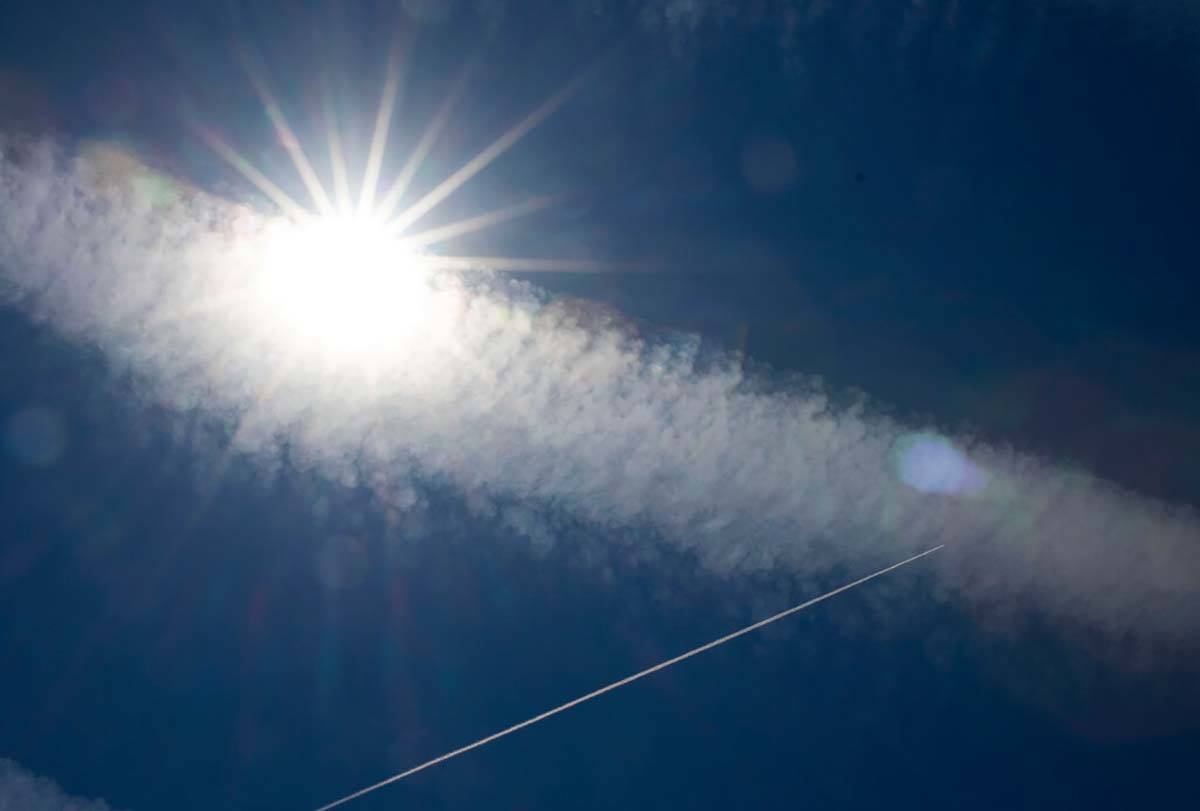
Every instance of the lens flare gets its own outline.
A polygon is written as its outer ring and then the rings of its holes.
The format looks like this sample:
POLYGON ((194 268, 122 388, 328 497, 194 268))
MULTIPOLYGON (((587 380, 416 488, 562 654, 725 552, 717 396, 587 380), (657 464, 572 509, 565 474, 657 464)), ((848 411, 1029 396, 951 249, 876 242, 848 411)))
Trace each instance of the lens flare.
POLYGON ((893 459, 897 474, 901 480, 918 491, 927 493, 973 495, 983 490, 988 481, 988 474, 968 458, 966 454, 943 436, 928 432, 907 434, 899 439, 893 449, 893 459))

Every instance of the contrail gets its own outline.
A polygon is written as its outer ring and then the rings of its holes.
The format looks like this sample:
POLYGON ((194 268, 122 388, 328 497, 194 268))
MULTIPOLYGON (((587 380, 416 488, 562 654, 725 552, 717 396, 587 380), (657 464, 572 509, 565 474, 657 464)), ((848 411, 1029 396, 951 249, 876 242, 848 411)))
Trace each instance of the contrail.
POLYGON ((328 811, 443 762, 480 747, 633 682, 776 622, 944 548, 943 544, 931 548, 759 621, 579 697, 460 748, 451 751, 320 807, 315 811, 328 811))

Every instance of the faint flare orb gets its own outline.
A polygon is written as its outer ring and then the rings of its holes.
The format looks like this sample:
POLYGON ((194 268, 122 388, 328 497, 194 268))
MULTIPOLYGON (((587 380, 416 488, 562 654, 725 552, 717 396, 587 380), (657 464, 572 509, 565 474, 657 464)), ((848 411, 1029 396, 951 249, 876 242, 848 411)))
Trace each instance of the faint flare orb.
POLYGON ((907 434, 900 438, 893 447, 893 462, 896 474, 904 483, 921 492, 930 493, 968 495, 981 491, 986 485, 988 476, 985 471, 974 463, 945 437, 929 432, 907 434))
POLYGON ((449 18, 451 11, 451 0, 402 0, 402 4, 406 11, 416 20, 427 23, 440 23, 445 21, 449 18))
POLYGON ((742 152, 742 169, 747 182, 755 191, 773 195, 783 193, 795 184, 797 170, 796 157, 793 149, 788 142, 778 138, 761 138, 748 142, 742 152))
POLYGON ((35 406, 18 411, 7 420, 4 432, 4 443, 11 455, 21 462, 34 467, 49 467, 59 460, 66 448, 67 436, 64 424, 56 412, 35 406))
POLYGON ((362 542, 352 537, 336 536, 327 539, 317 551, 314 563, 316 576, 322 587, 329 591, 335 592, 358 585, 366 574, 368 566, 367 552, 362 542))
POLYGON ((388 351, 427 326, 435 305, 430 272, 420 255, 407 249, 386 225, 369 217, 333 216, 280 224, 269 236, 259 292, 265 310, 287 336, 319 354, 333 355, 341 359, 367 359, 388 351))

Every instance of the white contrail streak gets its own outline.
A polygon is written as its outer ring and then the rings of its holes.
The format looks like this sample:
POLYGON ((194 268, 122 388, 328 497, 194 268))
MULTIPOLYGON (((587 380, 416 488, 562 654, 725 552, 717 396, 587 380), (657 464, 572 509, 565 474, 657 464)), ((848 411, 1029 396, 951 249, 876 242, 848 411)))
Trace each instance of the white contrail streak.
POLYGON ((944 544, 931 548, 752 624, 567 702, 512 726, 430 760, 320 807, 315 811, 328 811, 443 762, 480 747, 588 701, 769 625, 899 568, 944 548, 944 544))

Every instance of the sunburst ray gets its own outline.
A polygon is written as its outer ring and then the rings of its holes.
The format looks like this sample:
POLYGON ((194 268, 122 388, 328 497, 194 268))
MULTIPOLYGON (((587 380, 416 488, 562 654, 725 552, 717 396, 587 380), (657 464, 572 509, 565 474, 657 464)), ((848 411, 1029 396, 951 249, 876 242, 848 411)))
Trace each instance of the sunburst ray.
POLYGON ((337 209, 344 214, 351 210, 351 194, 345 157, 342 146, 340 125, 333 100, 334 95, 330 79, 327 75, 323 83, 323 95, 322 106, 337 209))
POLYGON ((404 64, 402 53, 406 53, 399 36, 397 36, 389 53, 386 77, 377 114, 359 198, 358 209, 360 213, 365 214, 372 211, 375 203, 375 195, 386 147, 392 118, 400 94, 404 64))
POLYGON ((484 168, 509 149, 548 117, 574 95, 582 84, 582 76, 571 82, 540 105, 460 168, 399 215, 392 224, 397 231, 404 231, 424 216, 484 168))
POLYGON ((257 68, 249 52, 244 50, 242 54, 242 63, 250 81, 263 104, 264 108, 276 131, 278 139, 286 150, 318 210, 323 214, 332 214, 336 211, 328 194, 304 152, 296 135, 288 123, 281 107, 275 98, 261 70, 257 68))
POLYGON ((273 182, 212 130, 201 125, 195 125, 195 129, 204 142, 283 211, 287 216, 297 219, 309 216, 309 212, 273 182))
POLYGON ((504 207, 472 217, 405 237, 402 243, 413 249, 428 247, 459 237, 480 231, 545 209, 561 198, 557 196, 542 196, 504 207))
POLYGON ((380 219, 385 221, 389 219, 448 122, 453 110, 469 82, 472 66, 468 65, 462 72, 430 121, 425 131, 406 161, 401 171, 375 208, 375 213, 380 219))
POLYGON ((429 255, 422 258, 422 263, 433 269, 463 271, 513 271, 536 272, 557 272, 630 271, 652 269, 650 264, 638 262, 612 262, 597 260, 526 258, 498 256, 461 256, 429 255))

